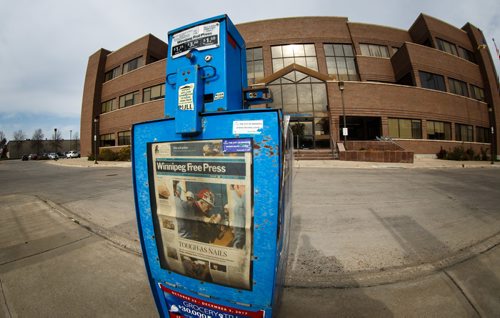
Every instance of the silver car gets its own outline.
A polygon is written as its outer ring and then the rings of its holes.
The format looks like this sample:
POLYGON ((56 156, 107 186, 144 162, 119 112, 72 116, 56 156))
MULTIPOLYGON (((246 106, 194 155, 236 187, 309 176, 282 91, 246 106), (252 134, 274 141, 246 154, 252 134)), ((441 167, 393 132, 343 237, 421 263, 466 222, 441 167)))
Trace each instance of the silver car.
POLYGON ((77 151, 72 150, 66 153, 66 158, 80 158, 80 153, 77 151))

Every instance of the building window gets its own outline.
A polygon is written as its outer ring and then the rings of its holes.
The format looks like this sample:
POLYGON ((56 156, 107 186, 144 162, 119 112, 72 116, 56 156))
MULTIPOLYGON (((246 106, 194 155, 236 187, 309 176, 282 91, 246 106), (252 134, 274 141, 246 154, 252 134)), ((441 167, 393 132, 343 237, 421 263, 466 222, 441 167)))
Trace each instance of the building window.
POLYGON ((119 66, 105 73, 105 82, 117 77, 117 76, 121 75, 120 72, 120 68, 119 66))
POLYGON ((458 56, 469 61, 476 64, 474 54, 470 51, 463 48, 459 46, 458 49, 458 56))
POLYGON ((116 146, 115 145, 115 137, 113 133, 109 134, 100 135, 100 147, 116 146))
POLYGON ((448 79, 449 83, 449 88, 451 93, 460 95, 468 97, 469 96, 467 86, 468 85, 464 82, 450 78, 448 79))
POLYGON ((421 139, 422 137, 421 120, 410 119, 390 118, 388 120, 389 136, 393 138, 416 139, 421 139))
POLYGON ((298 148, 330 148, 330 125, 328 109, 328 104, 326 84, 320 80, 298 71, 292 71, 267 85, 272 92, 273 102, 269 105, 274 108, 282 109, 285 114, 291 115, 291 120, 290 125, 295 134, 294 141, 298 148))
POLYGON ((484 90, 483 89, 473 85, 470 85, 471 91, 471 97, 477 100, 479 100, 485 102, 484 90))
POLYGON ((326 114, 327 110, 327 99, 326 84, 299 71, 293 71, 270 83, 269 86, 273 95, 273 103, 270 105, 274 108, 282 108, 285 113, 311 113, 309 114, 318 113, 326 114))
POLYGON ((131 93, 119 97, 119 107, 122 108, 130 106, 135 104, 138 103, 139 99, 139 92, 138 91, 131 93))
POLYGON ((473 136, 473 126, 469 125, 459 124, 455 124, 455 140, 460 141, 465 141, 472 142, 474 141, 473 136))
POLYGON ((124 64, 123 65, 123 74, 124 74, 131 71, 136 69, 141 66, 142 61, 142 57, 138 57, 124 64))
POLYGON ((112 99, 102 103, 101 112, 102 113, 104 113, 112 111, 116 109, 116 106, 115 99, 112 99))
POLYGON ((440 140, 451 140, 451 124, 447 122, 431 121, 427 121, 427 139, 440 140))
POLYGON ((389 52, 387 46, 372 44, 360 44, 360 47, 362 55, 366 56, 379 57, 389 58, 389 52))
POLYGON ((419 71, 419 74, 421 83, 421 87, 436 90, 442 91, 446 91, 444 80, 443 76, 435 74, 422 71, 419 71))
POLYGON ((163 98, 165 97, 165 83, 151 87, 145 88, 143 91, 143 102, 146 102, 163 98))
POLYGON ((272 45, 271 49, 273 68, 273 73, 288 66, 294 63, 318 71, 318 67, 316 55, 315 48, 314 44, 289 44, 291 45, 273 46, 272 45))
POLYGON ((358 74, 356 68, 355 59, 352 47, 350 44, 324 44, 324 48, 328 74, 336 76, 338 80, 351 80, 355 81, 358 80, 358 74))
POLYGON ((124 131, 122 132, 118 132, 118 144, 119 146, 126 145, 130 145, 131 143, 131 132, 129 131, 124 131))
POLYGON ((264 72, 263 55, 262 46, 257 48, 251 48, 246 50, 247 75, 248 84, 254 84, 258 80, 264 78, 264 72))
POLYGON ((458 56, 458 54, 456 46, 454 44, 444 40, 437 38, 436 37, 436 41, 438 49, 445 52, 458 56))
POLYGON ((489 128, 481 127, 476 127, 476 141, 479 142, 486 143, 490 143, 491 141, 490 129, 489 128))

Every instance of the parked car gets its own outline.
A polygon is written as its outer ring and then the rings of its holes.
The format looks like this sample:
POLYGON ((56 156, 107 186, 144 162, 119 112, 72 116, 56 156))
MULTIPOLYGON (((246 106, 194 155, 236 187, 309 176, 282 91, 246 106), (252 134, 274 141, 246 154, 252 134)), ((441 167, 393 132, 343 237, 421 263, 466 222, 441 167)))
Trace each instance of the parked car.
POLYGON ((77 151, 72 150, 66 153, 66 158, 80 158, 80 153, 77 151))
POLYGON ((66 158, 66 153, 64 152, 57 152, 57 154, 59 157, 60 158, 66 158))
POLYGON ((54 160, 58 160, 59 158, 58 154, 54 153, 49 153, 48 155, 48 159, 54 160))
POLYGON ((30 154, 28 157, 29 160, 36 160, 38 159, 38 155, 36 154, 30 154))
POLYGON ((27 155, 22 155, 22 156, 21 160, 24 161, 25 161, 29 160, 29 156, 27 155))

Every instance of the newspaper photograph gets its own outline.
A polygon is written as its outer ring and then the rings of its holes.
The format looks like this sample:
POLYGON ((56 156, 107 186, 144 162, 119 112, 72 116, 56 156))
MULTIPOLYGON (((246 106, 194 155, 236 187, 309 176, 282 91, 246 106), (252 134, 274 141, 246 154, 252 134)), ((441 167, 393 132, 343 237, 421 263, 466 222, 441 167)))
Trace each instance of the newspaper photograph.
POLYGON ((157 244, 162 268, 203 281, 247 290, 251 289, 252 283, 251 273, 252 231, 253 210, 252 201, 252 139, 225 139, 215 140, 151 143, 150 148, 150 174, 153 179, 151 192, 153 217, 157 244))

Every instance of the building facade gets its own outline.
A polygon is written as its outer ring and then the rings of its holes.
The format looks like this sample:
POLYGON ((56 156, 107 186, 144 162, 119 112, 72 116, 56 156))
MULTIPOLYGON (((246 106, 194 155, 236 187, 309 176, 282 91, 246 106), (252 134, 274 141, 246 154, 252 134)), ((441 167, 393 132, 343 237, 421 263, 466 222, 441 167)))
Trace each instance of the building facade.
MULTIPOLYGON (((290 116, 290 122, 295 134, 295 147, 301 149, 335 149, 338 142, 357 140, 372 140, 389 137, 404 148, 419 154, 436 154, 441 148, 450 150, 458 146, 496 154, 499 144, 496 134, 500 120, 500 98, 496 70, 481 30, 468 23, 460 29, 421 13, 409 30, 352 22, 340 17, 308 17, 275 19, 236 25, 246 42, 248 79, 249 86, 268 86, 273 94, 273 103, 267 106, 281 109, 290 116)), ((81 117, 81 152, 83 156, 94 153, 94 146, 114 148, 130 144, 130 131, 132 123, 163 118, 167 44, 151 35, 147 35, 113 52, 102 49, 90 56, 86 74, 81 117), (94 133, 97 137, 95 146, 93 140, 94 133)))

